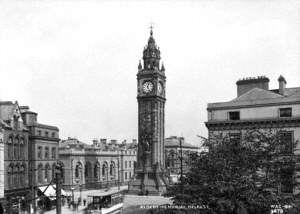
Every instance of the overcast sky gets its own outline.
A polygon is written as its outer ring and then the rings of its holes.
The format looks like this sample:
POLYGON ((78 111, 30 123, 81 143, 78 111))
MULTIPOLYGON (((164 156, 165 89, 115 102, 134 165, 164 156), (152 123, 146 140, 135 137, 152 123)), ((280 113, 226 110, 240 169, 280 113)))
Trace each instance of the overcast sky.
POLYGON ((165 64, 167 80, 166 125, 166 137, 173 135, 184 136, 188 142, 195 144, 200 143, 197 134, 207 136, 207 130, 204 123, 207 119, 206 107, 209 102, 228 101, 236 97, 236 82, 239 78, 264 75, 270 78, 270 88, 278 88, 277 79, 281 73, 286 79, 289 87, 300 87, 300 1, 264 1, 260 0, 226 1, 105 1, 82 1, 62 0, 24 1, 2 0, 0 4, 0 71, 1 75, 0 100, 18 100, 20 105, 29 105, 32 110, 37 112, 39 122, 59 127, 61 139, 71 136, 90 143, 93 138, 128 139, 137 138, 137 119, 136 78, 138 62, 142 57, 142 51, 148 40, 150 23, 154 22, 154 37, 161 51, 162 60, 165 64))

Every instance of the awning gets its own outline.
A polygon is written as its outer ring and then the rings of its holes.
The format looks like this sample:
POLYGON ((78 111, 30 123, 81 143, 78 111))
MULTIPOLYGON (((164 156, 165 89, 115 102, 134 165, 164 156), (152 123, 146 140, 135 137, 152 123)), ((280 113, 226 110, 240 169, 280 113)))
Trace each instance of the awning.
MULTIPOLYGON (((47 189, 47 186, 43 186, 39 187, 39 190, 43 193, 44 191, 44 195, 48 197, 56 197, 56 185, 50 185, 50 187, 49 185, 47 189), (46 188, 46 192, 45 190, 46 188)), ((61 191, 61 195, 64 196, 70 196, 70 194, 65 192, 62 188, 61 191)))

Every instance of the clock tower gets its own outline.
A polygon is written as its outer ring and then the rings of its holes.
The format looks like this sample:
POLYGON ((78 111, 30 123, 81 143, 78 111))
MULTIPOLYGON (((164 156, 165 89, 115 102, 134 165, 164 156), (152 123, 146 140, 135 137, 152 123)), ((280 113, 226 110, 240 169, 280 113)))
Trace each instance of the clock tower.
POLYGON ((148 43, 143 51, 143 66, 140 60, 138 67, 137 80, 138 121, 138 143, 137 166, 134 178, 129 185, 129 193, 136 194, 141 194, 160 195, 166 191, 167 180, 165 175, 164 146, 164 135, 165 113, 164 115, 166 96, 166 84, 165 69, 163 63, 160 67, 160 51, 156 44, 153 35, 152 27, 149 36, 148 43))

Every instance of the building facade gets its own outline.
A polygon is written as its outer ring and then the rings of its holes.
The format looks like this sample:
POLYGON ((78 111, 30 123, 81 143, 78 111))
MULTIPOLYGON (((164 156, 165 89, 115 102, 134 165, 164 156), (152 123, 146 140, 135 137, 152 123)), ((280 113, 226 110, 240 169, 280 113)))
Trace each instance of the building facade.
POLYGON ((134 168, 136 161, 136 143, 130 144, 119 144, 114 140, 112 140, 108 143, 106 139, 101 139, 100 141, 94 140, 92 145, 81 142, 74 138, 69 138, 66 140, 61 140, 59 148, 59 159, 62 163, 64 167, 64 188, 70 190, 95 189, 105 188, 109 186, 117 186, 120 182, 120 185, 129 183, 128 182, 134 174, 134 168))
MULTIPOLYGON (((272 129, 279 132, 281 141, 282 139, 288 148, 300 140, 300 87, 290 88, 285 87, 287 82, 283 76, 278 77, 278 89, 269 90, 269 79, 263 76, 262 77, 252 78, 248 78, 237 81, 237 97, 230 101, 217 103, 209 103, 207 108, 208 114, 208 120, 206 124, 209 133, 209 137, 227 134, 231 137, 241 139, 242 134, 249 129, 269 130, 272 129)), ((294 173, 285 173, 284 183, 282 185, 282 192, 291 192, 299 191, 292 186, 294 173)), ((300 144, 293 150, 289 150, 296 155, 300 155, 300 144)))
POLYGON ((4 207, 3 205, 5 200, 4 199, 4 176, 5 172, 4 161, 4 140, 3 131, 4 130, 0 129, 0 213, 3 213, 4 211, 4 207))
MULTIPOLYGON (((30 110, 28 106, 21 106, 20 109, 21 113, 24 123, 28 129, 29 133, 29 145, 28 149, 29 153, 28 155, 29 165, 29 182, 32 195, 31 197, 34 198, 37 196, 37 192, 39 188, 47 185, 52 182, 52 180, 54 177, 54 172, 56 164, 58 160, 59 131, 58 127, 42 124, 38 122, 37 113, 30 110)), ((34 209, 37 204, 33 203, 34 209)))
MULTIPOLYGON (((29 149, 29 131, 24 122, 21 116, 20 108, 17 102, 14 103, 9 101, 7 102, 0 102, 0 116, 4 147, 3 146, 4 155, 0 157, 0 158, 4 159, 4 202, 3 206, 8 213, 18 213, 20 208, 21 204, 26 205, 24 201, 30 201, 30 189, 28 176, 29 174, 28 147, 29 149)), ((21 209, 28 209, 28 207, 22 205, 21 209)))
POLYGON ((185 174, 187 173, 189 169, 189 165, 190 155, 193 153, 198 153, 200 152, 200 148, 191 144, 185 142, 184 138, 182 137, 172 136, 165 139, 165 161, 166 169, 171 176, 179 176, 181 173, 181 156, 182 158, 182 173, 185 174))

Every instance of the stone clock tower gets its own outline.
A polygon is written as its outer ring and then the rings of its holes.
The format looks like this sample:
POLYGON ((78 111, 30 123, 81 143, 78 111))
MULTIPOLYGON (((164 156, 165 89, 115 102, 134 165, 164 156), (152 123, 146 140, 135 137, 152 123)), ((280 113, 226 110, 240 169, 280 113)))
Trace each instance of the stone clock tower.
POLYGON ((135 176, 129 185, 129 193, 136 194, 160 195, 166 191, 167 180, 165 176, 164 167, 165 169, 164 152, 164 131, 165 118, 164 111, 166 98, 166 81, 164 65, 160 65, 160 51, 155 42, 152 29, 151 28, 149 41, 144 49, 143 54, 143 65, 139 61, 137 77, 137 89, 138 111, 138 147, 137 166, 135 176))

